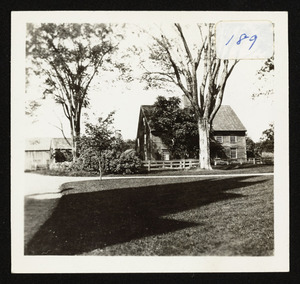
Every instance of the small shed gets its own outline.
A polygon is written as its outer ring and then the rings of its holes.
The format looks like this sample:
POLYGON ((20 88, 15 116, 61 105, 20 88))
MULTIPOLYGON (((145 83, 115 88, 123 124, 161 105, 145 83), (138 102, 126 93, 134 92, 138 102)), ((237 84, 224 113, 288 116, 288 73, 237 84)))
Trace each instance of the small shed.
POLYGON ((25 144, 25 170, 35 170, 41 168, 48 168, 48 167, 50 163, 50 144, 51 138, 32 138, 30 139, 26 139, 25 144))

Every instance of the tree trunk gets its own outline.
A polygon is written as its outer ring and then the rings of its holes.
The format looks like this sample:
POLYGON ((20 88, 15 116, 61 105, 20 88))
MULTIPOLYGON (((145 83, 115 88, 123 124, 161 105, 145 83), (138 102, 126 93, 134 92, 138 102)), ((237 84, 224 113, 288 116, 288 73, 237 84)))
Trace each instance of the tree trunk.
POLYGON ((102 178, 102 173, 101 164, 101 160, 100 159, 102 158, 99 158, 99 177, 101 182, 102 178))
POLYGON ((72 148, 72 159, 74 163, 76 160, 76 156, 77 158, 76 154, 77 150, 76 143, 76 138, 74 133, 74 129, 72 127, 72 123, 70 123, 71 125, 71 132, 72 148))
POLYGON ((80 126, 76 120, 75 122, 73 118, 71 118, 70 121, 71 134, 72 142, 72 152, 73 162, 75 162, 76 161, 78 152, 77 151, 77 144, 80 137, 80 126))
POLYGON ((205 169, 210 170, 212 169, 210 159, 210 142, 209 138, 210 128, 211 126, 209 122, 205 118, 201 118, 199 119, 198 120, 199 142, 199 161, 200 169, 205 169))

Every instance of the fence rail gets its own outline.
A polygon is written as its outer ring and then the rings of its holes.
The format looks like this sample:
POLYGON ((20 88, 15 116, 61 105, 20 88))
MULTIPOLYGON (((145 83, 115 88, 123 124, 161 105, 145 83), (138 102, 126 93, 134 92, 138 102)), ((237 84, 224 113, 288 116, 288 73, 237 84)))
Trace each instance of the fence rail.
POLYGON ((172 160, 156 161, 152 161, 150 160, 146 161, 142 161, 142 166, 148 169, 148 171, 158 169, 186 169, 196 167, 199 165, 199 160, 195 159, 187 159, 183 160, 172 160))
MULTIPOLYGON (((147 168, 148 171, 154 170, 169 169, 187 169, 196 168, 199 164, 199 160, 197 159, 185 159, 183 160, 172 160, 156 161, 154 160, 142 161, 142 167, 147 168)), ((214 165, 222 165, 227 164, 225 165, 234 164, 266 164, 273 163, 273 161, 260 158, 251 158, 247 159, 214 159, 213 162, 214 165)))

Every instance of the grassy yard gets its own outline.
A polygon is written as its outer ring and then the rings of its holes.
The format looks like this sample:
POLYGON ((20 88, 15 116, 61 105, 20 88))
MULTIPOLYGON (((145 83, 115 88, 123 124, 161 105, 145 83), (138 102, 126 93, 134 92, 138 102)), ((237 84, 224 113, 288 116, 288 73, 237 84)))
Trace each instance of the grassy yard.
POLYGON ((230 177, 210 178, 209 176, 205 178, 183 177, 179 179, 170 178, 154 179, 127 179, 95 181, 85 181, 73 183, 66 183, 63 188, 63 195, 60 199, 40 200, 26 198, 25 203, 25 254, 32 255, 155 255, 163 256, 170 255, 232 255, 265 256, 272 255, 274 246, 273 213, 273 177, 269 176, 251 177, 230 177))
MULTIPOLYGON (((229 165, 222 165, 212 166, 214 170, 210 171, 197 169, 180 170, 160 169, 152 169, 149 173, 146 168, 140 170, 140 172, 134 175, 188 175, 203 174, 207 175, 214 174, 225 174, 232 173, 236 174, 253 173, 270 173, 274 171, 274 165, 265 165, 255 164, 257 165, 249 164, 233 164, 229 165)), ((43 175, 56 176, 77 176, 96 177, 100 176, 98 172, 74 171, 61 172, 47 169, 39 169, 39 170, 31 172, 43 175)), ((122 176, 122 174, 104 174, 104 176, 122 176)))

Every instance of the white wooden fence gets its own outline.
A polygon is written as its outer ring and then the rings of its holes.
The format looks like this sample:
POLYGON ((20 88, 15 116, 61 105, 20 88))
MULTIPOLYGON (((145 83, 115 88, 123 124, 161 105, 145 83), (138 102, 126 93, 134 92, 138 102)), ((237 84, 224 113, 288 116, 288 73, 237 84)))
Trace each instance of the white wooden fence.
POLYGON ((152 161, 150 160, 146 161, 142 161, 142 166, 148 169, 148 171, 154 170, 157 169, 187 169, 191 168, 196 167, 199 165, 199 160, 195 159, 187 159, 183 160, 172 160, 156 161, 152 161))

